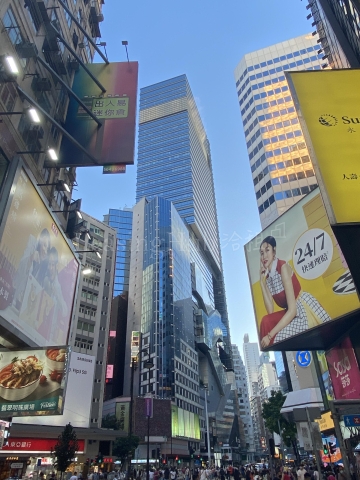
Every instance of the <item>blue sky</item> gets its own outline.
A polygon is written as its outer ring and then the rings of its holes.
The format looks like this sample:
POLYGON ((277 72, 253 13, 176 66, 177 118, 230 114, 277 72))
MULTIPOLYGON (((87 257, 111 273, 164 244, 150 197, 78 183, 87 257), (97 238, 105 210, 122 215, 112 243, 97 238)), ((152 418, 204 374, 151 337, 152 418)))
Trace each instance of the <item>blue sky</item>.
MULTIPOLYGON (((312 31, 311 23, 307 19, 306 1, 291 0, 182 0, 177 2, 169 0, 132 0, 127 2, 116 0, 106 0, 103 11, 105 19, 101 26, 102 40, 107 42, 107 52, 110 61, 126 61, 126 52, 120 41, 127 40, 130 60, 139 60, 139 88, 185 73, 188 79, 199 109, 211 146, 221 243, 232 341, 241 347, 244 333, 250 333, 250 341, 257 341, 257 335, 243 247, 246 242, 261 230, 243 132, 233 73, 236 66, 244 54, 312 31)), ((74 198, 83 198, 82 209, 89 214, 101 220, 109 208, 121 208, 135 203, 136 161, 135 165, 127 167, 126 175, 102 175, 102 169, 97 167, 77 169, 78 192, 74 192, 74 198)))

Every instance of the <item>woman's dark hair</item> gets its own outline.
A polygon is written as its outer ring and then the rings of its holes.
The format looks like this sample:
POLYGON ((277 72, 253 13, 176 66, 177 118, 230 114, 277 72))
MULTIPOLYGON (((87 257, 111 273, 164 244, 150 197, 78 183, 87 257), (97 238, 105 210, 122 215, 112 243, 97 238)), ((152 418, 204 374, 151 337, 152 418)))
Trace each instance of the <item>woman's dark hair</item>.
POLYGON ((261 243, 260 247, 265 243, 269 244, 270 245, 274 248, 276 248, 276 241, 274 237, 272 236, 267 236, 266 239, 265 237, 261 243))

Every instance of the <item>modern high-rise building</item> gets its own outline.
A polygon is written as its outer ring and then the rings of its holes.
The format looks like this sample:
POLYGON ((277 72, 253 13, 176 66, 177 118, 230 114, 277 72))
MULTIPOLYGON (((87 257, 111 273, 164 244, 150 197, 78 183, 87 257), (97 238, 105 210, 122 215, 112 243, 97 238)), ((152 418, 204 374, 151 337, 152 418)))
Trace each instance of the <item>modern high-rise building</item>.
POLYGON ((230 355, 230 344, 226 300, 222 266, 210 146, 186 76, 182 75, 141 89, 140 99, 139 133, 136 202, 145 196, 148 200, 156 196, 160 196, 172 202, 186 225, 190 233, 191 258, 200 270, 204 283, 205 302, 212 308, 218 310, 227 331, 224 335, 225 339, 225 351, 230 355))
MULTIPOLYGON (((151 392, 161 398, 175 401, 180 417, 200 425, 201 438, 193 438, 188 431, 181 435, 193 443, 195 450, 202 449, 203 456, 208 453, 206 438, 210 439, 212 457, 220 459, 222 442, 238 448, 241 427, 238 411, 236 392, 232 387, 232 372, 231 347, 224 286, 210 149, 208 140, 186 77, 181 76, 141 89, 140 106, 136 204, 133 209, 132 234, 130 257, 127 333, 127 348, 125 356, 125 368, 127 372, 134 352, 134 332, 140 332, 139 367, 134 373, 134 395, 142 395, 151 392), (154 366, 148 371, 144 363, 150 357, 154 366), (206 424, 206 408, 210 422, 206 424)), ((124 395, 131 395, 130 374, 124 373, 124 395)), ((173 438, 172 449, 182 448, 180 438, 173 438)), ((110 210, 109 219, 110 225, 112 215, 110 210)))
POLYGON ((344 2, 341 0, 316 0, 309 3, 307 7, 311 12, 307 17, 310 21, 318 34, 321 47, 322 61, 327 64, 332 68, 360 68, 360 8, 358 0, 348 0, 344 2))
POLYGON ((104 216, 104 223, 115 229, 117 233, 116 265, 115 270, 114 293, 114 297, 115 297, 129 291, 130 250, 132 233, 132 222, 133 216, 132 209, 126 207, 122 209, 109 209, 109 213, 104 216))
POLYGON ((258 371, 260 364, 259 349, 258 342, 249 342, 249 335, 245 333, 244 337, 243 348, 243 353, 248 384, 249 394, 250 398, 258 394, 258 371))
POLYGON ((284 70, 320 70, 324 63, 319 54, 320 47, 315 36, 308 34, 246 54, 235 69, 235 80, 249 158, 252 177, 262 228, 267 226, 305 195, 317 186, 317 182, 309 154, 285 77, 284 70))
POLYGON ((255 460, 253 456, 255 452, 253 420, 251 415, 250 398, 248 388, 248 384, 245 365, 244 365, 238 346, 232 343, 232 353, 234 368, 235 380, 239 405, 239 409, 240 417, 243 423, 244 432, 246 440, 245 443, 247 454, 247 460, 250 462, 255 460))

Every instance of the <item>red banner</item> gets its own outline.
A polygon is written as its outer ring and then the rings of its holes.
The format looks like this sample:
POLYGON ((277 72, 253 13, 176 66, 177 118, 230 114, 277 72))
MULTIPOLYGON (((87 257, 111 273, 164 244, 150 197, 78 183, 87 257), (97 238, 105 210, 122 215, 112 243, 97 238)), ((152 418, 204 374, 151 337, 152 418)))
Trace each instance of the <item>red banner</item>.
MULTIPOLYGON (((2 447, 2 451, 31 452, 39 452, 50 453, 57 443, 58 439, 45 439, 23 438, 12 438, 12 436, 9 440, 8 445, 2 447)), ((79 448, 78 453, 84 452, 85 442, 84 440, 78 440, 79 448)))
POLYGON ((339 344, 326 353, 326 357, 332 382, 335 398, 336 400, 360 399, 360 374, 357 362, 350 338, 348 336, 339 344))

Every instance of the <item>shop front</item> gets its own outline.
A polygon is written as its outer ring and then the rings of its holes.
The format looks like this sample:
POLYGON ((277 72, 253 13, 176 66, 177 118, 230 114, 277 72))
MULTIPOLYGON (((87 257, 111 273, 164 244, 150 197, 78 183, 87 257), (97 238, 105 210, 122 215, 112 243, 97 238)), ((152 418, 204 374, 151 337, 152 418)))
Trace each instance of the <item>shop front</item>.
MULTIPOLYGON (((0 455, 0 480, 4 480, 10 477, 26 478, 35 480, 39 479, 46 480, 54 470, 52 459, 50 455, 57 442, 57 438, 49 438, 45 439, 37 438, 10 438, 8 444, 2 448, 0 455)), ((79 449, 72 465, 72 469, 82 471, 83 467, 83 456, 85 445, 85 440, 78 440, 79 445, 79 449)))

